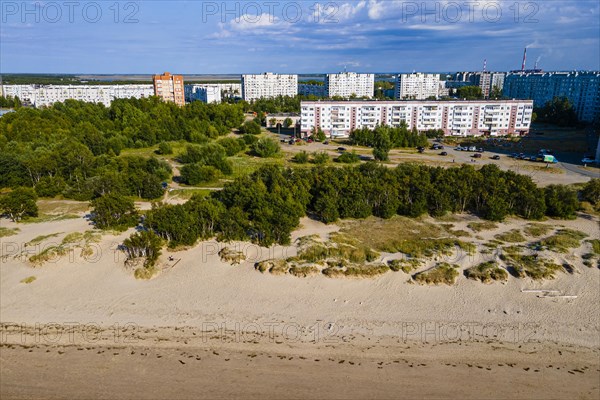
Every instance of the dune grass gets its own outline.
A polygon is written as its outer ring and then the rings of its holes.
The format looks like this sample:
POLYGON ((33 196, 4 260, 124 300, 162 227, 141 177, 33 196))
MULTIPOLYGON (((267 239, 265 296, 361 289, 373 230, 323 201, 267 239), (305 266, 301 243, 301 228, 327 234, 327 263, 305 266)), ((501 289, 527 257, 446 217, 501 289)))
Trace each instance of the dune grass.
POLYGON ((29 284, 33 282, 37 279, 35 276, 30 276, 21 280, 20 283, 29 284))
POLYGON ((600 239, 593 239, 586 241, 589 242, 591 244, 592 248, 592 252, 597 255, 600 255, 600 239))
POLYGON ((228 262, 232 265, 238 265, 246 259, 246 255, 240 251, 235 251, 226 247, 221 249, 218 253, 222 261, 228 262))
POLYGON ((528 223, 524 229, 525 234, 526 234, 533 237, 539 237, 545 235, 554 229, 552 226, 544 224, 538 223, 528 223))
POLYGON ((475 232, 479 232, 487 230, 492 230, 498 228, 498 226, 496 223, 489 221, 485 221, 481 222, 473 222, 468 224, 467 227, 475 232))
POLYGON ((535 280, 550 279, 554 279, 557 272, 564 271, 563 267, 547 259, 541 258, 536 255, 515 255, 517 254, 508 256, 502 255, 501 258, 506 264, 512 266, 521 278, 529 277, 535 280))
POLYGON ((66 255, 68 250, 65 246, 60 245, 58 246, 50 246, 46 248, 38 254, 34 255, 29 258, 29 261, 33 264, 39 265, 62 256, 66 255))
POLYGON ((143 267, 137 268, 134 272, 134 276, 136 279, 143 280, 148 280, 155 276, 158 272, 158 270, 155 266, 152 266, 148 267, 143 267))
POLYGON ((525 242, 526 238, 521 234, 520 230, 516 229, 514 229, 507 232, 495 235, 495 238, 500 241, 505 242, 514 243, 518 243, 525 242))
POLYGON ((560 229, 553 235, 544 239, 540 240, 538 244, 543 247, 547 248, 549 250, 558 252, 563 253, 567 253, 569 249, 576 248, 580 246, 583 239, 588 236, 584 233, 579 231, 568 229, 560 229))
POLYGON ((369 278, 378 276, 387 272, 391 269, 388 266, 383 264, 377 265, 350 265, 343 268, 338 267, 340 266, 331 266, 322 270, 322 272, 325 276, 333 278, 338 277, 348 277, 369 278))
POLYGON ((443 263, 438 263, 436 266, 426 271, 421 272, 414 275, 413 278, 415 281, 421 284, 436 285, 446 284, 447 285, 454 285, 459 275, 458 266, 453 264, 443 263))
POLYGON ((467 278, 480 281, 484 283, 491 283, 495 281, 505 281, 508 279, 508 275, 507 271, 500 267, 499 267, 497 263, 493 261, 488 261, 472 267, 468 268, 464 273, 467 278))
POLYGON ((429 257, 439 254, 450 254, 458 248, 469 253, 475 252, 475 245, 459 240, 447 231, 448 227, 419 219, 395 216, 386 220, 374 217, 370 217, 363 220, 343 222, 340 232, 377 251, 394 253, 400 252, 413 257, 429 257))
POLYGON ((12 236, 17 234, 20 230, 19 228, 10 228, 0 227, 0 238, 12 236))
POLYGON ((387 263, 390 269, 395 272, 402 271, 408 274, 417 269, 424 263, 421 260, 412 258, 414 259, 399 259, 391 260, 387 263))
POLYGON ((38 244, 46 240, 47 239, 59 236, 63 232, 59 232, 55 233, 46 235, 41 235, 36 237, 30 241, 25 244, 25 246, 30 246, 38 244))
POLYGON ((315 275, 320 273, 321 269, 316 266, 312 265, 309 265, 305 266, 293 266, 288 270, 289 274, 293 275, 297 277, 306 277, 315 275))

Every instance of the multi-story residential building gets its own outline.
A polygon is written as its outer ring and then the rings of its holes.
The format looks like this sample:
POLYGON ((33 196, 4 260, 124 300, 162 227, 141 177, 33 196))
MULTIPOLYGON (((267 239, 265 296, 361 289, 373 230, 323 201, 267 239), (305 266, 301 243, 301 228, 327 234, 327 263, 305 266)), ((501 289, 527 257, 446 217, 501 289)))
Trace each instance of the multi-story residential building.
POLYGON ((500 72, 481 71, 479 72, 457 72, 454 76, 453 87, 459 87, 472 85, 480 87, 484 98, 489 98, 494 89, 502 91, 504 80, 506 73, 500 72))
POLYGON ((505 79, 503 92, 506 97, 521 99, 532 99, 536 107, 542 107, 555 97, 567 97, 572 104, 580 120, 590 122, 597 120, 600 116, 600 71, 589 71, 583 72, 575 71, 569 72, 523 73, 517 72, 508 74, 505 79))
POLYGON ((395 89, 395 99, 400 100, 420 100, 427 99, 432 97, 437 98, 439 97, 440 79, 440 74, 410 73, 412 74, 399 74, 397 77, 395 89))
POLYGON ((221 87, 216 84, 189 84, 184 86, 185 100, 188 102, 197 101, 201 101, 205 103, 221 103, 221 87))
POLYGON ((140 98, 154 96, 154 88, 151 84, 121 85, 116 84, 114 85, 4 85, 4 94, 7 96, 16 96, 26 104, 30 104, 36 107, 47 106, 70 99, 95 103, 101 103, 109 107, 113 99, 124 98, 140 98))
POLYGON ((249 101, 262 98, 273 98, 279 96, 296 96, 298 92, 298 75, 290 75, 267 73, 263 74, 253 75, 242 75, 242 96, 244 100, 249 101))
POLYGON ((162 75, 154 75, 153 79, 155 95, 166 101, 170 101, 180 106, 185 106, 184 87, 183 75, 172 75, 168 72, 166 72, 162 75))
POLYGON ((318 97, 326 97, 326 90, 324 85, 314 84, 302 83, 298 83, 298 94, 306 96, 312 95, 318 97))
POLYGON ((362 74, 351 72, 342 72, 344 73, 326 74, 325 87, 326 96, 330 98, 337 96, 345 98, 356 97, 363 97, 372 98, 374 95, 374 74, 362 74))
POLYGON ((347 137, 352 130, 366 127, 372 129, 379 125, 399 126, 404 122, 410 130, 415 128, 419 131, 426 131, 440 128, 446 135, 469 136, 487 135, 496 136, 517 134, 522 135, 529 132, 533 107, 533 102, 528 100, 508 100, 456 101, 345 101, 341 102, 325 101, 301 102, 301 131, 307 135, 315 128, 320 128, 331 137, 347 137))

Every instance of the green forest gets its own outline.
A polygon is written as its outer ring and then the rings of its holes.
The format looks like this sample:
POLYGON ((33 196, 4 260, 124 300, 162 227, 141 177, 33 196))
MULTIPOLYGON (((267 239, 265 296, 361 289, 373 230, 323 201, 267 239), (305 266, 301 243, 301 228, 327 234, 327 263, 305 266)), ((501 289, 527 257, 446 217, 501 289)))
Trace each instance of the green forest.
MULTIPOLYGON (((161 197, 164 189, 161 184, 171 176, 170 166, 154 157, 120 156, 122 150, 132 148, 144 148, 161 143, 160 152, 170 151, 166 141, 184 141, 190 143, 185 156, 199 158, 189 162, 203 162, 227 173, 230 169, 224 160, 225 148, 216 144, 204 149, 213 140, 230 133, 232 129, 239 127, 244 119, 242 106, 226 104, 216 105, 197 102, 181 107, 154 98, 144 99, 116 99, 109 108, 102 105, 71 100, 46 108, 21 108, 0 118, 0 188, 33 187, 39 196, 50 197, 61 194, 68 198, 79 200, 90 200, 108 193, 116 193, 150 199, 161 197)), ((231 142, 219 142, 231 148, 231 142)))
MULTIPOLYGON (((226 184, 223 190, 214 192, 208 197, 196 196, 183 205, 156 204, 147 214, 143 223, 146 228, 166 240, 170 246, 193 245, 197 240, 216 237, 220 240, 249 240, 264 246, 275 244, 289 244, 292 231, 299 226, 299 218, 308 215, 328 224, 344 218, 365 218, 372 215, 384 218, 400 215, 415 217, 425 214, 441 216, 449 212, 470 212, 489 220, 500 221, 513 214, 527 219, 540 219, 546 216, 558 218, 573 218, 579 207, 578 193, 566 186, 556 185, 540 188, 529 177, 500 169, 492 164, 476 169, 469 165, 446 169, 413 164, 402 164, 393 169, 371 162, 355 167, 333 167, 319 166, 308 169, 297 169, 266 165, 253 173, 226 184)), ((597 187, 599 181, 592 181, 588 186, 597 187)))

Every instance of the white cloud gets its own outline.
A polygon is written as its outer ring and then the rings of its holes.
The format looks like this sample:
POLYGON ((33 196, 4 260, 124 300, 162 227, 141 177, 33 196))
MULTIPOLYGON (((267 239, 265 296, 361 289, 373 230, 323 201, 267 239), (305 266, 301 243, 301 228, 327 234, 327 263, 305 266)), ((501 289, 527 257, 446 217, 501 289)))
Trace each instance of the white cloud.
POLYGON ((268 13, 264 13, 260 15, 255 15, 245 14, 229 22, 232 28, 239 31, 246 31, 259 29, 273 26, 279 23, 279 18, 268 13))

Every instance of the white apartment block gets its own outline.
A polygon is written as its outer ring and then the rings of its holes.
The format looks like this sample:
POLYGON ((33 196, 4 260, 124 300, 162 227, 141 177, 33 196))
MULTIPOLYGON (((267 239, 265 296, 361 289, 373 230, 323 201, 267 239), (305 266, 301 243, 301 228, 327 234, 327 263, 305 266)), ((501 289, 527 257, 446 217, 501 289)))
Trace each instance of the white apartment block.
POLYGON ((351 131, 365 127, 371 129, 383 125, 398 127, 404 122, 410 130, 414 128, 422 132, 434 129, 442 129, 445 135, 466 136, 475 136, 484 135, 499 136, 517 134, 523 135, 529 131, 533 109, 533 102, 529 100, 490 100, 486 101, 312 101, 301 101, 301 132, 308 135, 315 128, 321 128, 329 137, 348 137, 351 131))
POLYGON ((3 91, 5 96, 16 96, 24 102, 32 105, 36 107, 47 106, 70 99, 95 103, 101 103, 109 107, 113 99, 122 98, 138 98, 154 96, 154 88, 152 84, 136 84, 134 85, 3 85, 3 91))
POLYGON ((199 101, 206 103, 220 103, 222 98, 221 95, 222 93, 221 86, 216 84, 189 84, 184 86, 184 90, 185 98, 186 102, 199 101))
POLYGON ((265 74, 251 75, 242 75, 242 96, 244 100, 249 101, 262 98, 273 98, 279 96, 296 96, 298 92, 298 76, 296 75, 275 74, 271 73, 263 73, 265 74))
POLYGON ((346 98, 350 98, 351 96, 372 98, 374 95, 374 86, 375 78, 374 74, 361 74, 350 72, 342 72, 344 73, 330 74, 326 74, 325 85, 325 92, 327 97, 331 98, 335 96, 346 98))
POLYGON ((431 97, 438 98, 439 96, 440 82, 440 74, 410 73, 412 74, 400 74, 397 76, 395 88, 395 99, 400 100, 423 100, 431 97))

